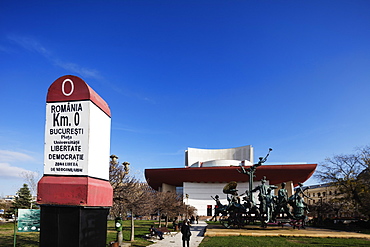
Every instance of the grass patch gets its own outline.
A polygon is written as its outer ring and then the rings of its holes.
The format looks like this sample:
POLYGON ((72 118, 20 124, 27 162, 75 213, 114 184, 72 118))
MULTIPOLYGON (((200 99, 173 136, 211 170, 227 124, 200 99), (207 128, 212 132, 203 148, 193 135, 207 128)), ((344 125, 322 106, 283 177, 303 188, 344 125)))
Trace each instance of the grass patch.
MULTIPOLYGON (((149 229, 152 224, 156 225, 158 221, 142 220, 136 220, 135 223, 135 231, 134 242, 132 242, 132 246, 139 247, 143 247, 149 245, 153 243, 144 238, 145 235, 149 233, 149 229)), ((17 232, 17 247, 39 247, 39 232, 31 232, 27 233, 23 232, 17 232)), ((0 247, 13 247, 14 223, 0 223, 0 247)), ((116 240, 117 233, 114 226, 114 221, 108 221, 107 230, 107 244, 111 242, 116 240)), ((124 242, 129 242, 131 233, 130 226, 131 221, 123 221, 123 238, 124 242)))
POLYGON ((205 222, 209 225, 220 225, 220 221, 207 221, 205 222))
MULTIPOLYGON (((256 247, 265 246, 263 247, 282 246, 286 247, 293 246, 331 246, 335 247, 348 246, 370 246, 370 241, 365 239, 349 239, 327 238, 314 238, 292 237, 261 237, 239 236, 230 236, 226 237, 205 237, 199 247, 223 247, 227 246, 240 247, 256 247)), ((150 232, 148 230, 151 224, 157 225, 157 221, 141 220, 137 220, 135 223, 135 239, 131 246, 142 247, 150 245, 152 243, 143 237, 150 232)), ((0 247, 13 247, 13 231, 14 227, 13 223, 6 223, 4 224, 0 224, 0 247)), ((29 233, 17 233, 17 247, 35 247, 39 246, 39 233, 35 232, 29 233)), ((107 230, 107 243, 115 241, 117 232, 115 230, 114 221, 108 221, 107 230)), ((130 221, 123 221, 123 238, 124 242, 129 242, 130 236, 130 221)), ((218 222, 214 224, 220 224, 218 222)))
POLYGON ((370 246, 370 240, 360 239, 349 239, 327 238, 315 238, 293 237, 262 237, 240 236, 229 236, 227 237, 205 237, 199 246, 202 247, 223 247, 227 246, 240 247, 258 247, 262 246, 266 247, 287 246, 325 246, 336 247, 359 246, 370 246))
MULTIPOLYGON (((156 225, 158 221, 146 220, 138 220, 134 222, 135 226, 135 230, 134 241, 131 246, 142 247, 147 246, 151 244, 153 243, 149 241, 144 238, 145 234, 149 234, 149 229, 151 225, 156 225)), ((107 236, 107 243, 111 242, 116 240, 117 232, 115 229, 114 225, 114 221, 108 221, 107 236)), ((131 223, 128 219, 127 221, 123 221, 123 241, 126 242, 130 242, 131 231, 131 227, 130 225, 131 223)))
MULTIPOLYGON (((14 241, 14 223, 0 223, 0 246, 5 247, 13 247, 14 241)), ((39 245, 39 233, 37 232, 31 232, 29 233, 17 233, 17 247, 38 247, 39 245)))

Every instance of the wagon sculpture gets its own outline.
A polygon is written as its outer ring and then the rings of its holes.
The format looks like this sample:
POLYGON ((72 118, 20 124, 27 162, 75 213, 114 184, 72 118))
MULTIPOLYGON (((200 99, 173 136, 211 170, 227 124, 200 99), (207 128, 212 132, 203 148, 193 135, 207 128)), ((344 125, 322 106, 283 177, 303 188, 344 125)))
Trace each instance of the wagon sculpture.
POLYGON ((304 201, 304 197, 308 197, 304 192, 302 183, 300 183, 294 194, 289 197, 284 182, 276 195, 272 195, 272 190, 279 188, 274 185, 266 185, 266 176, 261 180, 261 184, 253 188, 253 181, 254 173, 258 167, 262 165, 267 159, 272 150, 271 148, 265 158, 260 157, 258 163, 246 169, 243 167, 238 171, 249 176, 249 189, 240 195, 238 195, 237 182, 234 181, 227 183, 223 189, 223 193, 227 194, 228 205, 222 205, 217 194, 213 199, 216 201, 215 216, 221 215, 219 219, 221 224, 227 228, 233 227, 240 228, 246 225, 256 222, 260 222, 262 228, 266 228, 269 224, 282 226, 285 223, 289 223, 295 228, 304 228, 306 219, 307 206, 304 201), (259 191, 258 198, 258 203, 254 202, 252 193, 259 191))

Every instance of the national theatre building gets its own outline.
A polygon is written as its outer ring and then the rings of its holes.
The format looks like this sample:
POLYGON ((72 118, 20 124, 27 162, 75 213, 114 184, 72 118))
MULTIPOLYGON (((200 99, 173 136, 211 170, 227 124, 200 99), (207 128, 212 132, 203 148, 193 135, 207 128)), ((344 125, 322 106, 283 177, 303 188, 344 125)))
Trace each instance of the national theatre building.
MULTIPOLYGON (((253 148, 250 144, 246 146, 226 149, 210 149, 188 148, 185 152, 185 168, 179 168, 145 169, 145 176, 148 183, 152 188, 158 191, 168 191, 182 193, 184 195, 184 203, 193 206, 197 209, 197 214, 201 216, 209 216, 213 215, 213 209, 216 204, 211 196, 219 195, 220 200, 223 204, 227 204, 226 195, 222 193, 224 187, 228 182, 235 181, 238 183, 237 189, 240 195, 249 189, 249 176, 238 171, 241 170, 241 166, 246 169, 253 164, 253 148)), ((286 182, 286 188, 291 195, 294 188, 299 182, 304 183, 315 171, 317 164, 281 164, 279 165, 263 165, 257 168, 253 181, 253 187, 259 185, 261 179, 265 176, 267 181, 266 184, 280 186, 281 182, 286 182)), ((255 199, 256 203, 259 200, 255 199)))

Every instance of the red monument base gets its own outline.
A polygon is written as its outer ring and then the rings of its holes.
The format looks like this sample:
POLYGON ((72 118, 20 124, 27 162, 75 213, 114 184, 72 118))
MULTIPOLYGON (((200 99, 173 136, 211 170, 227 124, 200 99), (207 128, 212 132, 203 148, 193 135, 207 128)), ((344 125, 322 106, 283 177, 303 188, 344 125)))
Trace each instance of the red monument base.
POLYGON ((111 207, 113 203, 113 189, 108 181, 89 177, 63 176, 45 176, 38 182, 38 192, 37 203, 41 205, 62 205, 85 206, 96 206, 111 207))

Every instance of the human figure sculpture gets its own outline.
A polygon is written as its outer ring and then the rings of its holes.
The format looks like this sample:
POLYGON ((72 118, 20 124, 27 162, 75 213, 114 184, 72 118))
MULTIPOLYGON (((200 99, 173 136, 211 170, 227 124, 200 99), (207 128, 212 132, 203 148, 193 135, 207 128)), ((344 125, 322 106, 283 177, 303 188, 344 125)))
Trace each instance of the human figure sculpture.
POLYGON ((274 218, 282 212, 286 214, 290 218, 292 218, 288 205, 288 193, 286 189, 285 188, 286 184, 284 181, 281 185, 281 189, 278 190, 277 200, 277 204, 276 209, 274 214, 274 218))
POLYGON ((286 183, 282 183, 277 196, 273 195, 272 190, 279 188, 274 185, 266 185, 266 176, 261 180, 261 184, 257 186, 253 189, 253 181, 254 175, 258 167, 263 165, 272 150, 270 147, 268 154, 264 158, 260 157, 258 163, 246 168, 242 166, 237 170, 238 172, 249 176, 249 189, 245 191, 245 196, 242 198, 244 202, 240 205, 240 198, 244 194, 238 195, 236 188, 238 182, 232 181, 225 185, 223 189, 223 193, 227 194, 228 205, 222 205, 219 201, 216 195, 216 199, 212 197, 217 202, 217 210, 215 207, 215 214, 211 220, 222 212, 222 216, 220 219, 221 224, 228 228, 232 225, 240 227, 249 222, 255 222, 255 220, 259 220, 262 224, 261 226, 265 228, 268 222, 275 220, 277 215, 284 212, 290 219, 290 224, 294 227, 303 227, 306 219, 305 213, 307 210, 307 206, 304 201, 304 197, 310 198, 303 192, 302 183, 299 183, 299 187, 293 195, 288 198, 287 190, 285 189, 286 183), (259 191, 258 197, 259 203, 257 205, 251 193, 259 191), (289 209, 288 204, 293 207, 292 214, 289 209))
POLYGON ((274 211, 275 203, 275 195, 274 197, 271 193, 272 189, 270 188, 267 189, 266 200, 266 210, 267 218, 266 222, 270 222, 272 220, 274 211))
POLYGON ((214 218, 214 221, 217 221, 217 215, 218 217, 220 213, 223 215, 225 211, 227 206, 222 204, 219 199, 219 196, 217 195, 216 194, 215 198, 211 196, 212 199, 215 200, 216 204, 216 206, 214 210, 214 214, 210 221, 212 221, 214 218))
POLYGON ((235 211, 235 210, 239 212, 240 211, 244 208, 242 206, 240 203, 240 197, 238 194, 238 190, 236 189, 237 185, 237 182, 233 181, 231 181, 224 187, 223 191, 226 195, 227 194, 228 205, 226 206, 226 210, 235 211))
POLYGON ((299 187, 296 190, 294 194, 289 199, 289 203, 293 208, 293 214, 294 218, 299 219, 305 217, 304 211, 308 209, 307 205, 304 201, 304 197, 311 199, 311 198, 307 196, 304 192, 302 183, 298 183, 299 187))
POLYGON ((237 190, 233 190, 228 194, 227 195, 227 200, 229 201, 229 205, 233 205, 234 206, 238 204, 240 204, 240 198, 237 192, 237 190), (231 195, 229 198, 229 194, 231 195))
POLYGON ((300 194, 303 196, 301 197, 306 197, 310 199, 312 199, 304 193, 304 190, 306 190, 301 187, 303 187, 303 183, 298 183, 299 187, 296 189, 295 194, 300 194))
POLYGON ((251 199, 249 190, 246 190, 245 192, 245 196, 242 198, 244 202, 242 205, 244 208, 244 210, 249 217, 252 217, 252 215, 257 218, 261 221, 263 226, 264 226, 264 221, 262 217, 261 216, 260 211, 256 204, 251 199))
POLYGON ((229 204, 226 208, 226 210, 232 211, 236 212, 241 213, 245 212, 245 208, 244 207, 241 203, 240 197, 235 187, 234 189, 230 189, 228 194, 227 195, 227 199, 229 203, 229 204), (230 198, 229 196, 230 194, 230 198))
POLYGON ((267 213, 268 210, 267 205, 267 199, 268 191, 269 187, 271 191, 271 189, 274 189, 278 187, 273 185, 270 186, 265 184, 266 182, 266 177, 263 177, 262 181, 261 179, 261 185, 258 186, 254 188, 251 192, 254 192, 259 191, 258 200, 259 198, 260 204, 260 213, 262 214, 267 213))
POLYGON ((252 200, 250 200, 250 196, 248 195, 250 195, 249 190, 246 190, 245 192, 245 196, 242 198, 244 202, 243 205, 244 208, 246 209, 250 209, 254 207, 255 207, 255 206, 252 200))

